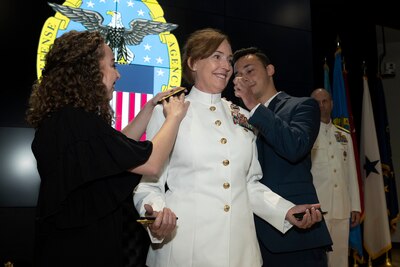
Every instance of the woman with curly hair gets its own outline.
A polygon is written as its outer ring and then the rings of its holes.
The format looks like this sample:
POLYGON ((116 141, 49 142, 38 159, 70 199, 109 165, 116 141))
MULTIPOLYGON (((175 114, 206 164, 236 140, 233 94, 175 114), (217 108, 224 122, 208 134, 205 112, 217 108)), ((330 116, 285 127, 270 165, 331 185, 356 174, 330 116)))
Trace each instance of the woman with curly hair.
MULTIPOLYGON (((126 199, 131 202, 132 191, 143 175, 158 175, 174 144, 180 123, 185 115, 189 105, 182 94, 162 103, 166 120, 159 132, 151 141, 139 141, 147 125, 153 110, 159 100, 171 91, 159 93, 147 103, 136 117, 127 127, 129 134, 124 134, 127 130, 120 132, 112 128, 113 112, 110 103, 115 83, 121 77, 115 66, 113 52, 99 33, 86 31, 69 31, 56 39, 45 59, 45 67, 40 78, 34 83, 27 112, 27 122, 36 129, 32 147, 41 179, 39 195, 37 206, 35 252, 35 266, 123 266, 123 204, 126 199)), ((166 207, 157 216, 173 219, 170 224, 164 223, 159 231, 170 232, 175 226, 175 214, 166 207)))

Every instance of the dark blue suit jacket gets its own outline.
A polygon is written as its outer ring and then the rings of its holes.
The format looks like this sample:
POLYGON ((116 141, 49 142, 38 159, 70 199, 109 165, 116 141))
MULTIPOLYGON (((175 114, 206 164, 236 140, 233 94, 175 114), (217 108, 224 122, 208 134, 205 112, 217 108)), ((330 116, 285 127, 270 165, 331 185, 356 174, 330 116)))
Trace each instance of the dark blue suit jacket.
MULTIPOLYGON (((259 130, 257 141, 259 159, 263 172, 262 182, 272 190, 288 200, 296 204, 304 204, 319 203, 311 174, 311 163, 310 152, 319 132, 320 124, 320 110, 318 104, 312 97, 292 97, 281 91, 271 102, 268 107, 260 105, 248 121, 259 130)), ((259 242, 272 252, 285 252, 322 247, 330 247, 332 243, 328 230, 324 221, 317 223, 310 229, 301 229, 294 227, 284 235, 268 223, 256 216, 255 222, 259 242)))

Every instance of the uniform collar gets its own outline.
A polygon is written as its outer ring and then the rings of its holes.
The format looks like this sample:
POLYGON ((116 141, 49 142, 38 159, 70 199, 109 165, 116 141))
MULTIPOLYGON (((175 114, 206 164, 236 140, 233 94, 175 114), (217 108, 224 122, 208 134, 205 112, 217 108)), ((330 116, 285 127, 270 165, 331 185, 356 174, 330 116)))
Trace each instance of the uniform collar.
POLYGON ((332 126, 333 126, 332 121, 331 122, 330 120, 328 124, 321 122, 320 125, 320 132, 325 133, 323 134, 327 134, 330 130, 332 126))
POLYGON ((217 94, 212 94, 201 91, 194 86, 193 86, 189 94, 190 98, 196 101, 206 105, 214 104, 222 102, 221 101, 221 93, 217 94))

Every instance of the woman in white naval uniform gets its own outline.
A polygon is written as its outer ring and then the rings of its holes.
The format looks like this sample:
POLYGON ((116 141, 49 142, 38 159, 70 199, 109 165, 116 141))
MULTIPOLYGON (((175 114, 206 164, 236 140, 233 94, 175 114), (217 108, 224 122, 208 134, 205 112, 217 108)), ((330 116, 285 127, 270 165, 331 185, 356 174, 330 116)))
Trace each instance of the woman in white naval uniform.
MULTIPOLYGON (((258 182, 262 175, 261 168, 257 159, 255 136, 250 129, 234 123, 234 119, 243 122, 241 114, 247 115, 247 111, 240 109, 220 96, 232 74, 231 58, 233 53, 227 36, 215 29, 205 29, 194 32, 189 38, 184 48, 183 63, 184 78, 194 85, 185 99, 191 102, 188 111, 180 126, 175 145, 168 162, 160 177, 143 176, 141 182, 135 190, 134 201, 136 207, 141 215, 145 214, 144 204, 150 204, 155 211, 162 211, 165 206, 171 209, 179 218, 176 222, 176 227, 172 233, 159 239, 150 234, 153 243, 148 253, 147 266, 195 267, 249 267, 262 265, 253 218, 253 212, 273 225, 284 234, 294 224, 299 227, 306 228, 322 218, 310 205, 297 206, 275 194, 270 189, 258 182), (307 210, 307 216, 300 222, 295 220, 292 213, 307 210), (165 184, 168 189, 165 193, 165 184)), ((147 136, 151 140, 165 119, 160 105, 154 111, 147 130, 147 136)))

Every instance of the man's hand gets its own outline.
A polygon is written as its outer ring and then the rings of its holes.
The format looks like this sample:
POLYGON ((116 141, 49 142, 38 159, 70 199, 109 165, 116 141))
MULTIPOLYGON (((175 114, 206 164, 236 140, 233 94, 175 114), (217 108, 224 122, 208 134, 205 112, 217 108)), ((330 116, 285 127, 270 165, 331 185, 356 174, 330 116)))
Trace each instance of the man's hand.
POLYGON ((236 97, 241 98, 247 109, 252 110, 259 102, 253 92, 251 88, 251 87, 255 85, 254 81, 247 80, 249 79, 242 77, 237 76, 239 77, 235 77, 233 81, 234 85, 234 93, 236 97))
POLYGON ((320 204, 301 204, 303 205, 298 205, 293 207, 287 212, 286 216, 286 220, 287 220, 293 225, 299 228, 306 229, 311 227, 316 223, 320 222, 322 219, 322 215, 319 209, 320 208, 320 204), (297 219, 293 214, 295 213, 299 213, 300 212, 306 212, 301 220, 297 219))
POLYGON ((361 217, 361 216, 360 212, 356 211, 352 211, 351 214, 351 228, 352 228, 356 226, 360 223, 361 217))

